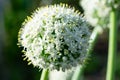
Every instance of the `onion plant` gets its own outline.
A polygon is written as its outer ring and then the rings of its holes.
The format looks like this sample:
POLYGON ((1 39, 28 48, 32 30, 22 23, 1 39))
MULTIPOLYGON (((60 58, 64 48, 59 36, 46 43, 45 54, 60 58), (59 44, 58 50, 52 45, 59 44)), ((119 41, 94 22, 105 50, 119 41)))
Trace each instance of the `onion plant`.
POLYGON ((109 42, 108 65, 107 70, 106 80, 114 80, 114 74, 115 70, 114 68, 116 49, 116 45, 117 41, 116 36, 117 38, 116 13, 116 9, 117 11, 119 1, 115 0, 81 0, 81 4, 84 10, 85 16, 84 18, 79 11, 71 7, 66 4, 48 5, 50 6, 42 7, 37 9, 33 12, 31 16, 27 17, 24 22, 23 21, 22 27, 19 32, 18 39, 18 44, 23 47, 23 50, 25 58, 26 59, 28 60, 29 64, 33 64, 34 66, 39 68, 41 70, 42 68, 42 74, 40 78, 40 80, 48 80, 48 76, 49 72, 54 70, 58 71, 62 71, 64 72, 72 69, 78 67, 73 75, 72 80, 80 80, 81 75, 84 70, 84 66, 89 58, 90 55, 97 39, 99 33, 101 33, 105 28, 109 28, 110 29, 109 42), (91 29, 94 28, 93 30, 91 29))

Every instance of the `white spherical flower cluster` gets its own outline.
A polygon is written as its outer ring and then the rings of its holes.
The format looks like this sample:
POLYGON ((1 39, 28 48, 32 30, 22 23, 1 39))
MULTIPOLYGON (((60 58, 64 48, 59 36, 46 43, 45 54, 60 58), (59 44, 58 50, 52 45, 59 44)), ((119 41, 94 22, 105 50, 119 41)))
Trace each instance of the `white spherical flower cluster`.
POLYGON ((25 55, 28 60, 29 61, 35 66, 39 67, 40 68, 44 68, 52 70, 54 69, 61 70, 70 69, 74 66, 76 66, 79 64, 83 64, 86 59, 88 55, 87 53, 89 46, 90 43, 89 43, 91 32, 90 27, 82 16, 80 16, 80 14, 72 8, 68 7, 67 5, 61 4, 59 5, 51 5, 46 7, 40 8, 35 11, 32 16, 27 18, 23 24, 23 26, 20 30, 19 35, 19 39, 18 39, 20 46, 21 44, 24 48, 25 55))
POLYGON ((80 1, 80 3, 84 10, 85 15, 88 21, 91 25, 95 27, 98 26, 104 28, 109 27, 109 20, 110 6, 109 8, 106 4, 106 1, 104 0, 90 0, 92 1, 88 0, 84 0, 80 1))

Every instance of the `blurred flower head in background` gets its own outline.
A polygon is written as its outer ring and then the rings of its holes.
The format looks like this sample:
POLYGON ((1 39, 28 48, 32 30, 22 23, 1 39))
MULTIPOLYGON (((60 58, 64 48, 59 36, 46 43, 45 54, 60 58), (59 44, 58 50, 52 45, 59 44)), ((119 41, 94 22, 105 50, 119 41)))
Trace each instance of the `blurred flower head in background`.
POLYGON ((104 0, 90 0, 92 1, 86 0, 81 0, 80 3, 84 10, 85 16, 88 21, 91 25, 95 27, 98 26, 104 28, 108 27, 109 25, 109 18, 110 6, 109 8, 106 4, 106 1, 104 0))
POLYGON ((87 52, 89 47, 89 43, 91 32, 90 27, 86 21, 80 14, 79 12, 74 10, 74 8, 70 8, 69 6, 64 4, 59 4, 61 5, 51 5, 46 7, 38 8, 32 15, 32 16, 27 18, 23 24, 23 26, 20 30, 19 34, 19 38, 18 40, 20 45, 24 47, 24 51, 25 55, 29 62, 33 64, 35 66, 41 68, 46 68, 52 70, 54 69, 61 70, 65 71, 65 69, 71 69, 71 68, 80 64, 84 64, 84 63, 88 56, 87 52))

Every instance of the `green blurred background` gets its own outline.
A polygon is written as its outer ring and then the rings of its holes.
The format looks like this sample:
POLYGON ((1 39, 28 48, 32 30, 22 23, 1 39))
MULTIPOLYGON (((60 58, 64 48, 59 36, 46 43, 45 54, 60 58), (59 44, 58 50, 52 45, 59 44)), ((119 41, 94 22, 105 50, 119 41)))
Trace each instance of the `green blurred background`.
MULTIPOLYGON (((38 7, 39 7, 51 4, 67 3, 68 4, 75 7, 78 10, 83 13, 83 10, 79 4, 79 0, 0 0, 0 80, 39 80, 41 72, 42 71, 38 69, 33 67, 32 65, 26 65, 28 64, 27 61, 23 61, 23 56, 22 58, 23 53, 21 53, 22 48, 19 48, 17 45, 17 38, 18 32, 20 28, 22 23, 26 17, 31 15, 34 10, 38 7)), ((106 70, 107 57, 108 39, 108 30, 105 30, 101 35, 100 33, 99 38, 97 42, 93 52, 92 53, 91 59, 89 61, 85 69, 84 78, 84 80, 105 80, 106 70)), ((116 61, 117 65, 116 66, 116 76, 115 80, 120 80, 120 42, 120 38, 119 34, 120 30, 120 26, 118 29, 118 51, 116 61)))

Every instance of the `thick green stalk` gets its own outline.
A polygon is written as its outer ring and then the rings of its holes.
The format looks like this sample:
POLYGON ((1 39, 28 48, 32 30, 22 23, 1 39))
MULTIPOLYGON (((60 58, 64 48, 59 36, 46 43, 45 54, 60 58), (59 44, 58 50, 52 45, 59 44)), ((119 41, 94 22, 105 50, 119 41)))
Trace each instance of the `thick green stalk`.
POLYGON ((40 79, 41 80, 48 80, 48 69, 43 69, 40 79))
MULTIPOLYGON (((101 27, 95 27, 92 34, 90 38, 90 44, 91 42, 90 47, 88 53, 89 56, 92 51, 98 37, 99 33, 101 33, 102 29, 101 27)), ((75 71, 73 75, 71 80, 83 80, 83 78, 81 78, 83 74, 84 68, 83 66, 78 66, 75 71)))
POLYGON ((116 19, 116 10, 114 9, 112 9, 110 13, 110 26, 109 39, 109 44, 108 57, 107 69, 106 80, 116 80, 114 79, 115 69, 114 70, 115 67, 115 58, 116 50, 117 38, 116 40, 117 36, 117 32, 116 19))

